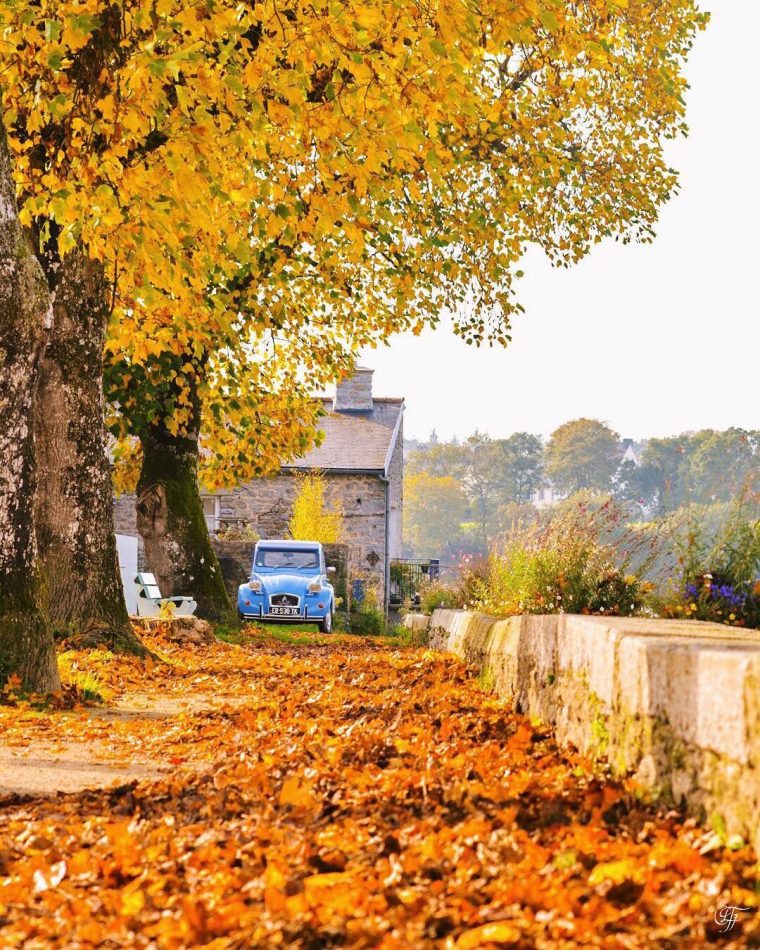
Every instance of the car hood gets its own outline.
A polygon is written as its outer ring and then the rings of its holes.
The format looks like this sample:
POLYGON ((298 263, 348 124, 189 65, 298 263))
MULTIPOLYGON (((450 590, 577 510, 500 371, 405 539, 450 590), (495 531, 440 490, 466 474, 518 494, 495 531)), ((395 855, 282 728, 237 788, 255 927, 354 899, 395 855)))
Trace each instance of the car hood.
POLYGON ((292 573, 279 573, 270 575, 262 573, 255 576, 261 581, 264 589, 268 594, 285 593, 301 594, 310 582, 319 579, 320 574, 292 573))

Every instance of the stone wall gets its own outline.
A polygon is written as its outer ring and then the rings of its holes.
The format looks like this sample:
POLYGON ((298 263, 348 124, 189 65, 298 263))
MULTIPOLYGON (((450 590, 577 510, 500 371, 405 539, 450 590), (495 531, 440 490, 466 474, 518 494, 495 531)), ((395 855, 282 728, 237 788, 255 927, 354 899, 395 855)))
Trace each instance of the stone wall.
MULTIPOLYGON (((760 633, 713 624, 664 620, 567 616, 525 616, 501 620, 475 612, 436 610, 429 624, 433 645, 451 651, 480 670, 502 698, 512 701, 520 711, 553 724, 559 741, 569 741, 584 752, 607 760, 616 774, 633 773, 639 784, 655 796, 686 804, 690 811, 760 847, 760 633)), ((404 620, 410 627, 422 621, 413 614, 404 620)))
MULTIPOLYGON (((253 555, 254 542, 247 541, 224 541, 212 536, 212 545, 219 560, 225 585, 234 605, 237 601, 237 592, 239 585, 244 583, 250 578, 253 555)), ((341 602, 338 609, 342 611, 348 610, 348 599, 349 595, 348 572, 349 552, 345 545, 324 545, 326 565, 336 569, 330 580, 335 590, 336 598, 340 598, 341 602)))
POLYGON ((114 497, 114 513, 115 533, 133 537, 138 537, 135 501, 135 494, 126 494, 114 497))

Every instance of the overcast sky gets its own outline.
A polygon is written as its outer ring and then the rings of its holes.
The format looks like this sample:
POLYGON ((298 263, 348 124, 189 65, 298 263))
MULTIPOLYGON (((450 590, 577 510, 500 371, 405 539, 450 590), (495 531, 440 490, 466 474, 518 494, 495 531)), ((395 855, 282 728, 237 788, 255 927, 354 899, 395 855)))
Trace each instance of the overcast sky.
POLYGON ((667 160, 681 172, 681 193, 662 210, 656 241, 648 246, 598 245, 580 265, 568 270, 553 270, 538 252, 528 254, 517 295, 527 311, 514 319, 512 344, 506 349, 474 349, 460 342, 446 326, 417 338, 405 335, 394 338, 389 347, 363 353, 362 363, 375 369, 375 394, 406 397, 405 436, 425 438, 434 427, 442 438, 464 437, 477 428, 497 438, 521 430, 547 435, 565 420, 583 415, 606 420, 624 437, 663 436, 697 428, 760 427, 760 304, 758 298, 760 191, 757 172, 760 146, 756 45, 760 29, 760 4, 754 0, 713 0, 711 25, 698 38, 687 67, 689 138, 672 145, 667 160))

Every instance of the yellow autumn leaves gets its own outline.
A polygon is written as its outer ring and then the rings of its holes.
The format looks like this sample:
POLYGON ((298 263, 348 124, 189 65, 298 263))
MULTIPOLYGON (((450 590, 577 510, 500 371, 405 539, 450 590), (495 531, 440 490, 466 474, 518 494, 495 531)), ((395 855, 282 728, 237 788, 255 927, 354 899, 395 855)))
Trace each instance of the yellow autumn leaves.
MULTIPOLYGON (((398 0, 343 0, 320 5, 294 0, 286 14, 271 0, 245 6, 230 0, 189 4, 175 0, 129 0, 118 6, 95 0, 15 0, 0 7, 0 82, 24 223, 53 232, 61 255, 82 241, 113 277, 113 315, 107 359, 126 373, 166 356, 188 353, 204 361, 208 400, 243 404, 256 389, 291 395, 320 385, 349 364, 351 352, 400 330, 436 324, 443 312, 453 313, 456 329, 468 342, 507 341, 519 260, 532 242, 560 264, 578 260, 602 236, 650 240, 659 207, 676 184, 662 157, 662 139, 683 129, 682 62, 703 19, 691 0, 665 4, 596 0, 580 5, 548 0, 485 0, 476 8, 451 0, 424 5, 398 0)), ((236 425, 221 417, 206 435, 210 453, 236 425)))

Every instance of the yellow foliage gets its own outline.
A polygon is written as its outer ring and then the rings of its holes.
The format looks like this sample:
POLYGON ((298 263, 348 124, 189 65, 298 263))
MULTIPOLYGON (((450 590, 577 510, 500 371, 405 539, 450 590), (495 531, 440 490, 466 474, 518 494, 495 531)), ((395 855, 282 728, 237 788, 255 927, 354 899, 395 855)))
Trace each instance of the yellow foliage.
POLYGON ((64 255, 79 242, 104 263, 112 282, 113 310, 106 357, 117 430, 134 435, 128 420, 153 400, 179 433, 192 429, 191 394, 196 384, 203 404, 207 478, 213 485, 269 470, 313 431, 304 395, 347 369, 352 353, 397 331, 438 323, 442 311, 454 314, 455 330, 469 342, 509 341, 514 284, 528 244, 538 244, 557 265, 575 262, 603 237, 651 241, 659 207, 677 186, 676 176, 663 160, 663 141, 685 130, 683 62, 704 19, 692 0, 661 3, 596 0, 570 5, 551 0, 415 3, 396 0, 350 0, 324 5, 292 0, 285 16, 276 0, 188 3, 184 0, 12 0, 0 4, 0 97, 17 179, 21 216, 51 252, 64 255), (169 394, 162 387, 173 367, 180 366, 169 394), (259 398, 269 398, 271 410, 258 418, 259 398))
POLYGON ((289 524, 290 535, 294 540, 317 541, 324 544, 341 542, 343 535, 343 513, 340 501, 335 501, 329 509, 326 502, 326 486, 324 476, 319 472, 313 471, 305 475, 296 475, 297 491, 289 524))

